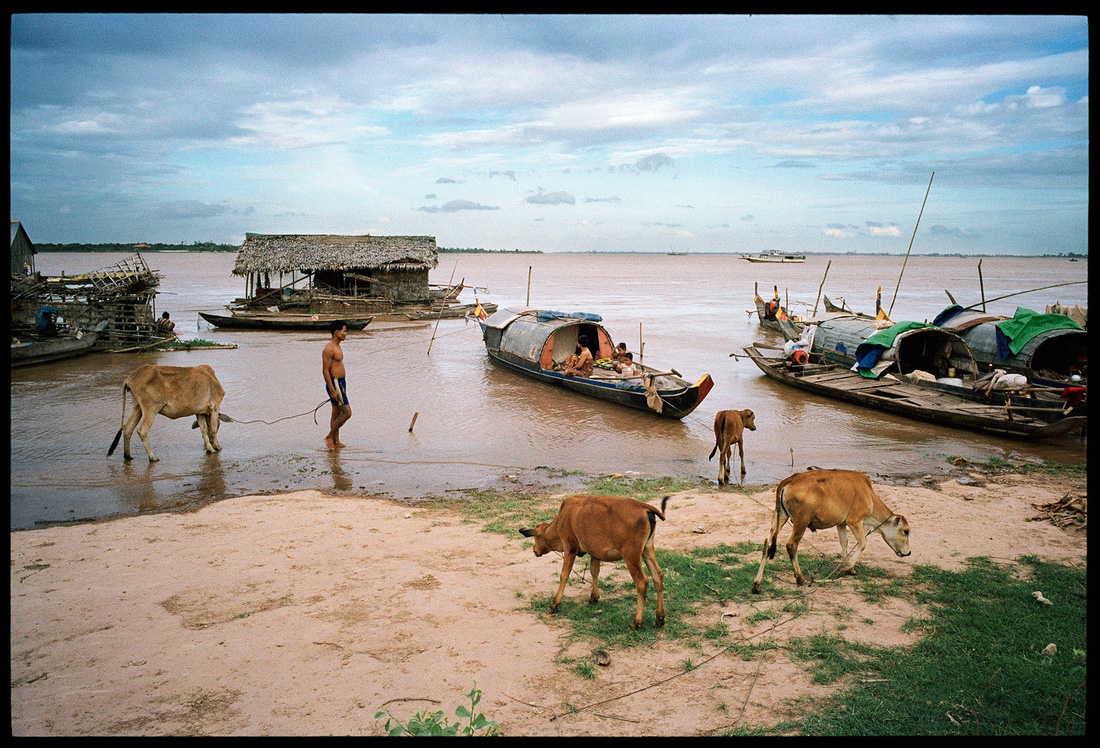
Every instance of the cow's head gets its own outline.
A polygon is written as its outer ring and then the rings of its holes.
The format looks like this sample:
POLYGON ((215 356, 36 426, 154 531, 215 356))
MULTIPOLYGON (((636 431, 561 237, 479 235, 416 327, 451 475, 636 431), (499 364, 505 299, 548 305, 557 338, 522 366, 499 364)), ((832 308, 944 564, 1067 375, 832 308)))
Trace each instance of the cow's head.
POLYGON ((538 524, 535 528, 521 528, 520 532, 523 536, 534 538, 534 545, 533 549, 535 557, 540 557, 548 552, 552 550, 545 536, 545 532, 550 523, 543 522, 538 524))
POLYGON ((910 555, 909 540, 910 530, 908 522, 904 516, 897 514, 892 514, 882 525, 879 530, 889 547, 894 550, 897 555, 903 557, 910 555))
POLYGON ((741 417, 744 428, 755 431, 756 427, 754 421, 754 415, 753 411, 747 409, 741 411, 741 417))

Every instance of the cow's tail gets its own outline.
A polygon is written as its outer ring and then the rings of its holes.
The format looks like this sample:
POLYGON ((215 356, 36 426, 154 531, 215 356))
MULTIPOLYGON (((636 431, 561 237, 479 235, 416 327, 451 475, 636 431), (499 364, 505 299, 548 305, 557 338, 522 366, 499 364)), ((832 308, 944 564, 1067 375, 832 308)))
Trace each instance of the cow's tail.
POLYGON ((108 456, 112 456, 119 443, 122 434, 122 430, 125 422, 126 393, 128 389, 128 385, 124 383, 122 391, 122 410, 121 425, 112 442, 108 452, 108 456))
POLYGON ((716 452, 717 452, 719 445, 717 440, 716 438, 716 443, 709 456, 708 455, 708 460, 712 459, 716 452))
POLYGON ((662 500, 660 511, 656 511, 655 508, 647 510, 646 514, 650 525, 649 540, 652 540, 655 531, 656 519, 660 518, 663 522, 665 518, 664 513, 670 496, 666 495, 662 500))
POLYGON ((769 536, 769 544, 766 550, 768 559, 774 559, 777 545, 777 538, 779 533, 780 521, 779 511, 789 515, 783 502, 784 486, 777 487, 775 513, 773 517, 773 525, 772 530, 769 536))

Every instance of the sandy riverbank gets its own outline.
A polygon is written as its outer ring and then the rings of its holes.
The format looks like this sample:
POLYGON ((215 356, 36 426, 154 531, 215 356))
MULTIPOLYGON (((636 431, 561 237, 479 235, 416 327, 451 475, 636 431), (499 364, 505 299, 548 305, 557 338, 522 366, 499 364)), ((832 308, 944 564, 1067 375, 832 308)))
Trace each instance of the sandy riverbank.
MULTIPOLYGON (((590 654, 592 643, 566 641, 561 623, 530 611, 530 599, 552 596, 560 566, 557 554, 536 559, 521 538, 488 533, 454 513, 380 499, 348 498, 305 492, 229 499, 188 514, 161 514, 11 533, 11 722, 14 735, 373 735, 383 730, 373 716, 382 703, 403 719, 420 708, 443 709, 450 718, 475 680, 485 696, 478 708, 510 735, 705 735, 734 724, 769 726, 796 708, 788 700, 824 692, 776 648, 759 661, 694 650, 662 636, 654 646, 611 651, 612 662, 589 681, 574 673, 573 662, 590 654), (679 673, 686 658, 701 664, 695 671, 628 695, 679 673), (580 710, 563 717, 565 703, 580 710)), ((1033 506, 1085 493, 1085 479, 978 475, 970 486, 951 479, 914 486, 875 484, 885 502, 911 522, 913 557, 898 560, 878 537, 873 537, 861 561, 903 576, 915 562, 958 569, 967 557, 983 555, 1007 562, 1025 554, 1085 567, 1086 533, 1028 519, 1040 514, 1033 506)), ((748 616, 773 604, 767 597, 701 611, 706 623, 723 621, 740 636, 764 635, 777 641, 842 626, 841 635, 882 644, 910 642, 901 625, 917 611, 894 598, 873 606, 860 599, 848 579, 811 586, 811 612, 764 634, 773 622, 747 623, 748 616)), ((701 488, 672 494, 667 522, 658 526, 657 546, 675 550, 764 539, 775 489, 767 486, 751 495, 701 488)), ((833 530, 803 540, 803 568, 840 550, 833 530)), ((776 584, 794 587, 789 571, 776 575, 776 584)), ((566 595, 585 598, 586 588, 572 585, 566 595)), ((618 578, 627 575, 621 563, 612 565, 618 578)))

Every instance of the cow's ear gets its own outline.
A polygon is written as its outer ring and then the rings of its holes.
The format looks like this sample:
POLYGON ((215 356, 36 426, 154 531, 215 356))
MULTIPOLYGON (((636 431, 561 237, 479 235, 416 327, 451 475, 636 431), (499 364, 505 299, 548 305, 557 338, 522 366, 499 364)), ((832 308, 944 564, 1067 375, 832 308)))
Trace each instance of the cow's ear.
POLYGON ((893 523, 894 527, 898 527, 900 524, 901 519, 900 515, 894 515, 893 519, 893 523))
POLYGON ((534 536, 536 531, 531 528, 522 528, 518 531, 525 537, 530 537, 534 536))

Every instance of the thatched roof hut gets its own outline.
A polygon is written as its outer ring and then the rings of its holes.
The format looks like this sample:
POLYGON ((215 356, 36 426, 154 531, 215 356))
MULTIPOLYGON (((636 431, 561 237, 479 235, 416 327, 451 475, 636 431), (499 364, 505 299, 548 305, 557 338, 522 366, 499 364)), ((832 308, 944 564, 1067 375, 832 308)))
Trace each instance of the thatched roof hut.
POLYGON ((263 235, 249 233, 246 237, 237 258, 233 274, 244 276, 251 272, 279 272, 329 270, 343 270, 428 271, 438 265, 438 254, 435 237, 417 236, 373 236, 307 235, 263 235))
POLYGON ((415 302, 428 300, 428 272, 439 264, 435 237, 419 236, 263 235, 249 233, 239 251, 233 273, 250 279, 251 296, 262 297, 272 288, 271 275, 289 273, 310 277, 315 296, 318 291, 356 297, 363 295, 383 295, 395 302, 415 302))

